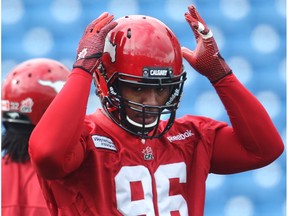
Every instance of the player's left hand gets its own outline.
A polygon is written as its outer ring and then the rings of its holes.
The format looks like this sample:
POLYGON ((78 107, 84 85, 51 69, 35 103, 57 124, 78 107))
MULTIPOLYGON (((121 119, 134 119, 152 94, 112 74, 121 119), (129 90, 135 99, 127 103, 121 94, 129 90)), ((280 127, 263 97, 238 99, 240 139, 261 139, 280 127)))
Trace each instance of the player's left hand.
POLYGON ((207 77, 210 81, 210 82, 214 83, 221 79, 232 72, 228 65, 226 63, 224 59, 220 55, 218 47, 211 31, 206 24, 199 14, 194 5, 190 5, 188 8, 189 12, 185 12, 185 18, 188 23, 193 31, 197 43, 196 50, 192 51, 185 47, 182 47, 183 56, 190 64, 193 68, 201 74, 207 77))

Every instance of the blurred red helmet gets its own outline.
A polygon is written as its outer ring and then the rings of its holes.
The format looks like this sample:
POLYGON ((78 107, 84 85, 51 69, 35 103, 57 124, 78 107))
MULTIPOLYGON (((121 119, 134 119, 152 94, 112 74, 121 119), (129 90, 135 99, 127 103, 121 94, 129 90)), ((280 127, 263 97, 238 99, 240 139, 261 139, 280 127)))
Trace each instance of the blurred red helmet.
POLYGON ((171 94, 165 106, 158 108, 158 112, 159 120, 162 114, 169 114, 170 116, 166 129, 158 134, 156 132, 158 124, 152 128, 155 133, 151 137, 158 137, 164 134, 171 126, 174 120, 176 110, 181 97, 186 74, 183 70, 181 47, 174 33, 162 22, 152 17, 139 15, 126 16, 116 20, 118 24, 114 29, 109 32, 106 38, 104 50, 102 58, 102 62, 96 71, 95 77, 98 96, 101 98, 102 105, 112 120, 127 131, 142 137, 148 137, 144 122, 141 128, 137 128, 136 132, 126 119, 124 107, 129 107, 129 102, 124 102, 119 90, 118 85, 129 83, 140 85, 159 87, 165 85, 171 87, 171 94))
POLYGON ((36 125, 51 102, 63 86, 67 79, 70 72, 68 68, 59 62, 51 59, 41 58, 37 58, 28 60, 18 65, 10 71, 2 86, 2 99, 1 103, 2 109, 2 122, 8 122, 30 124, 36 125))

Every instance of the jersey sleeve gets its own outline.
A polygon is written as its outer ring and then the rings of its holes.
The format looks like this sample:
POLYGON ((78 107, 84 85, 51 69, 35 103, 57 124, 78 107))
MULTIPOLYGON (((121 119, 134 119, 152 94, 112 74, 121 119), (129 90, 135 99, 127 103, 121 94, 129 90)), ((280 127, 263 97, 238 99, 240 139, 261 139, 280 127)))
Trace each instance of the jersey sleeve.
POLYGON ((90 91, 92 76, 84 71, 76 68, 71 73, 63 88, 55 98, 50 105, 33 131, 30 138, 29 145, 29 153, 33 164, 37 171, 42 177, 50 179, 63 177, 80 166, 84 158, 85 148, 85 140, 81 135, 85 129, 84 125, 84 121, 86 113, 86 108, 90 91))
POLYGON ((211 172, 221 174, 235 173, 258 168, 267 165, 280 156, 284 149, 284 146, 281 138, 278 132, 268 114, 257 98, 244 87, 233 74, 232 74, 217 82, 214 86, 229 116, 232 126, 233 127, 223 127, 217 131, 215 138, 211 163, 211 172))

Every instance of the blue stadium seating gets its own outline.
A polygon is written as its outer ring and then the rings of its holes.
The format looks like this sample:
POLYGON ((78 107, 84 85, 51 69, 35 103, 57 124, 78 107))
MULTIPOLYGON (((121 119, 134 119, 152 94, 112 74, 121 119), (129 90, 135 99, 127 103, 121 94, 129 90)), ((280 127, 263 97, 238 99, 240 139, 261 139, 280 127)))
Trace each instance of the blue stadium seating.
MULTIPOLYGON (((78 42, 86 25, 101 13, 107 11, 122 16, 132 13, 143 14, 153 16, 163 21, 173 30, 183 45, 192 49, 196 46, 192 32, 182 16, 192 1, 154 0, 127 0, 123 1, 111 0, 100 1, 82 0, 45 0, 39 1, 23 0, 2 1, 2 81, 13 66, 25 60, 35 57, 49 57, 64 62, 70 62, 69 68, 72 67, 78 42), (45 31, 42 36, 34 30, 39 28, 45 31), (46 52, 40 52, 45 44, 46 52), (43 42, 42 37, 50 39, 43 42), (64 8, 55 7, 56 3, 64 8), (40 50, 33 49, 33 45, 40 50), (69 21, 69 16, 74 18, 69 21), (180 18, 174 17, 179 14, 180 18)), ((215 38, 221 42, 221 51, 224 58, 229 62, 235 57, 242 57, 248 64, 252 76, 244 83, 255 95, 268 102, 264 104, 286 143, 286 29, 285 0, 280 1, 269 0, 265 1, 255 0, 232 1, 224 0, 196 0, 193 1, 211 29, 215 29, 215 38), (230 12, 236 9, 236 15, 230 12), (236 17, 242 13, 242 17, 236 17)), ((262 169, 243 173, 225 176, 212 175, 208 178, 205 216, 284 216, 286 211, 286 152, 271 165, 262 169)), ((189 83, 185 86, 183 99, 177 115, 181 116, 185 114, 205 115, 205 112, 222 121, 230 121, 221 105, 215 109, 223 109, 223 111, 213 110, 216 106, 210 106, 201 99, 204 93, 213 94, 213 89, 208 81, 203 77, 197 74, 186 62, 185 66, 190 78, 189 83)), ((94 111, 96 104, 94 95, 89 102, 88 113, 94 111)), ((94 94, 93 87, 90 95, 94 94)), ((212 103, 218 104, 217 100, 212 103)), ((233 70, 237 71, 237 66, 233 70)))

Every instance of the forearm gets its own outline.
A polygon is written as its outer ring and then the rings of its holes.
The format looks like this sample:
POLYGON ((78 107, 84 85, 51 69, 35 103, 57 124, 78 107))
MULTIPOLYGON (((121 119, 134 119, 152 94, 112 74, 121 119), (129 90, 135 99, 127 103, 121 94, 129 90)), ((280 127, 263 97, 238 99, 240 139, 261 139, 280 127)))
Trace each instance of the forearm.
POLYGON ((87 103, 90 91, 92 76, 89 74, 79 69, 74 69, 70 75, 66 83, 63 88, 53 101, 34 130, 31 136, 29 146, 29 150, 31 158, 37 169, 40 173, 45 171, 44 175, 51 177, 64 175, 80 164, 81 158, 83 158, 83 148, 80 144, 80 138, 86 111, 87 103), (51 173, 47 172, 52 169, 51 173))
POLYGON ((259 159, 259 166, 265 165, 272 162, 274 160, 282 153, 284 147, 281 138, 268 114, 264 108, 254 95, 253 95, 240 83, 236 77, 232 74, 224 78, 215 84, 213 84, 228 113, 234 132, 240 142, 242 148, 249 154, 259 159))

